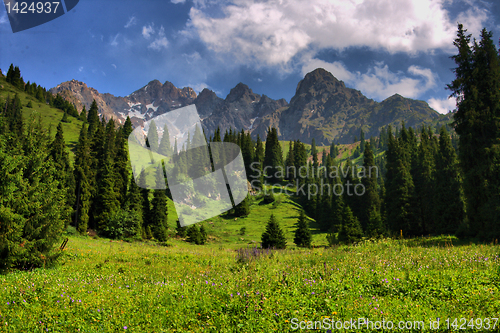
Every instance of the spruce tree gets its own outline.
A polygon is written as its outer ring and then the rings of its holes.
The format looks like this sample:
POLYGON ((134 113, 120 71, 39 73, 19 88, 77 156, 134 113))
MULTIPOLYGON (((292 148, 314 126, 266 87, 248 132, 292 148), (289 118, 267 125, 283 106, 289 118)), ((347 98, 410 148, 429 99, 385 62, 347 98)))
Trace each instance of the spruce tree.
POLYGON ((158 150, 159 142, 157 129, 156 124, 153 119, 151 120, 148 131, 147 135, 147 139, 148 147, 152 150, 150 151, 157 152, 158 150))
POLYGON ((127 136, 125 136, 124 130, 125 129, 121 128, 116 135, 115 139, 114 150, 114 157, 115 191, 116 191, 122 208, 125 209, 127 204, 127 186, 129 182, 130 174, 131 173, 130 166, 128 151, 128 147, 127 136))
POLYGON ((286 249, 286 239, 283 231, 276 220, 276 219, 272 213, 265 230, 261 237, 262 244, 262 248, 267 248, 286 249))
POLYGON ((372 149, 370 144, 366 143, 364 151, 364 162, 363 166, 366 174, 362 179, 362 183, 364 187, 365 192, 361 199, 361 204, 360 223, 366 235, 370 237, 375 237, 384 233, 380 211, 381 205, 378 190, 378 186, 377 182, 378 172, 376 168, 372 149))
POLYGON ((266 176, 271 183, 276 183, 281 181, 284 175, 283 168, 283 156, 280 144, 279 144, 277 131, 275 127, 268 129, 268 135, 266 139, 265 153, 264 162, 264 168, 268 167, 267 168, 266 176))
POLYGON ((89 138, 93 138, 95 132, 100 122, 99 117, 98 111, 98 107, 96 102, 94 98, 92 103, 88 112, 87 119, 87 123, 89 124, 88 133, 89 138))
POLYGON ((290 141, 289 144, 289 148, 288 153, 285 160, 285 179, 286 179, 293 182, 294 180, 294 167, 295 169, 294 163, 293 142, 294 141, 290 141))
POLYGON ((111 156, 111 152, 107 151, 104 156, 102 167, 99 172, 102 176, 99 179, 97 192, 95 202, 94 200, 95 218, 95 225, 99 231, 104 230, 109 220, 117 213, 120 208, 120 204, 117 193, 115 192, 114 181, 116 178, 114 171, 113 162, 111 156))
MULTIPOLYGON (((66 191, 66 203, 68 207, 72 207, 75 199, 75 181, 73 171, 70 164, 69 155, 66 149, 62 125, 60 122, 57 127, 57 130, 55 138, 50 147, 50 153, 56 168, 59 171, 56 176, 56 179, 59 183, 58 188, 66 191)), ((66 227, 69 223, 69 218, 64 222, 66 227)))
POLYGON ((414 194, 415 198, 413 208, 415 218, 421 226, 421 232, 427 234, 435 232, 434 217, 433 210, 436 203, 435 200, 435 192, 434 188, 435 182, 434 178, 435 168, 435 153, 433 148, 433 144, 426 130, 422 128, 421 137, 421 142, 412 161, 412 169, 411 171, 414 182, 415 190, 414 194))
POLYGON ((403 143, 399 142, 392 134, 392 130, 389 126, 388 133, 388 149, 386 153, 387 162, 386 183, 386 192, 385 201, 387 216, 387 223, 394 234, 399 234, 400 230, 406 235, 414 233, 413 219, 411 215, 411 203, 414 187, 413 180, 410 173, 409 167, 404 149, 403 143))
POLYGON ((151 215, 151 204, 149 198, 150 190, 146 188, 146 174, 143 168, 139 176, 138 184, 140 188, 141 196, 142 215, 143 219, 143 229, 147 235, 147 228, 150 227, 152 218, 151 215))
POLYGON ((300 185, 304 184, 306 182, 307 174, 306 169, 307 171, 307 154, 306 149, 304 144, 298 140, 297 140, 294 145, 294 157, 295 169, 297 173, 297 180, 300 185))
POLYGON ((51 137, 42 129, 40 117, 27 123, 21 150, 17 151, 8 149, 8 141, 0 135, 0 169, 3 175, 0 180, 0 237, 1 241, 0 266, 12 266, 25 269, 43 266, 54 261, 60 255, 54 249, 60 239, 66 220, 69 216, 69 208, 66 204, 66 189, 58 187, 56 176, 58 172, 50 155, 51 137), (9 155, 15 155, 12 160, 9 155))
POLYGON ((84 104, 82 108, 82 109, 79 115, 78 119, 85 123, 87 122, 87 112, 84 104))
POLYGON ((77 149, 75 156, 74 170, 75 186, 75 227, 81 234, 85 234, 88 228, 89 216, 89 212, 91 201, 91 182, 90 178, 92 177, 91 166, 90 143, 87 134, 87 129, 85 124, 82 124, 77 149))
POLYGON ((170 141, 170 136, 167 125, 165 125, 163 131, 163 135, 160 143, 158 149, 158 153, 169 158, 173 153, 170 141))
POLYGON ((208 234, 204 225, 202 224, 200 228, 199 235, 201 236, 199 237, 200 241, 199 244, 202 245, 203 245, 207 242, 208 236, 208 234))
POLYGON ((311 154, 313 161, 312 168, 313 166, 313 173, 316 174, 316 169, 318 166, 318 155, 317 157, 318 152, 317 151, 315 139, 313 137, 311 147, 311 154))
POLYGON ((347 244, 351 244, 360 241, 363 235, 362 229, 358 219, 354 216, 349 206, 345 205, 343 212, 343 221, 338 237, 340 242, 347 244))
POLYGON ((126 139, 128 139, 129 135, 131 134, 133 130, 131 121, 129 116, 128 115, 123 126, 123 137, 126 139))
POLYGON ((186 235, 187 233, 187 238, 186 240, 191 243, 197 244, 197 245, 201 244, 201 236, 200 231, 197 225, 195 224, 188 227, 187 230, 186 235))
MULTIPOLYGON (((162 242, 167 241, 167 231, 168 227, 167 222, 167 200, 166 191, 162 189, 157 189, 153 190, 154 196, 152 202, 152 207, 150 215, 151 217, 150 223, 154 238, 162 242)), ((157 168, 156 179, 157 183, 161 182, 165 182, 164 176, 162 168, 157 168)))
POLYGON ((361 128, 360 133, 360 152, 361 154, 364 153, 365 145, 366 145, 365 138, 365 134, 363 130, 361 128))
POLYGON ((310 248, 311 246, 312 238, 311 234, 305 214, 303 210, 301 210, 297 225, 297 229, 296 229, 294 238, 294 242, 297 246, 302 247, 310 248))
POLYGON ((458 49, 458 54, 452 57, 457 65, 454 71, 457 78, 448 87, 452 92, 452 96, 457 97, 457 110, 454 114, 455 130, 460 137, 459 142, 459 157, 464 177, 464 192, 466 196, 466 210, 471 230, 475 230, 480 238, 490 240, 500 236, 500 183, 498 175, 500 171, 500 128, 498 119, 500 119, 500 61, 497 50, 492 40, 492 33, 483 28, 479 43, 475 40, 471 49, 470 44, 470 35, 466 35, 466 31, 460 23, 454 44, 458 49))
POLYGON ((141 190, 138 186, 135 179, 134 180, 133 174, 131 178, 130 176, 130 181, 127 193, 127 197, 126 208, 131 211, 140 211, 142 217, 142 206, 143 208, 142 201, 141 190))
POLYGON ((335 159, 339 153, 338 148, 335 144, 333 140, 332 141, 330 148, 330 156, 331 156, 335 159))
POLYGON ((264 160, 264 147, 259 135, 257 135, 257 138, 255 151, 253 164, 252 169, 252 178, 251 183, 252 187, 258 189, 262 189, 264 184, 263 166, 264 160))
POLYGON ((244 200, 239 203, 234 209, 234 216, 237 217, 241 217, 248 216, 250 213, 250 202, 249 204, 250 199, 248 193, 244 200))
POLYGON ((176 232, 177 236, 181 238, 185 238, 187 234, 187 227, 182 227, 179 220, 177 220, 176 223, 176 232))
POLYGON ((7 72, 6 77, 6 82, 12 84, 13 80, 14 72, 14 66, 11 62, 11 64, 7 72))
POLYGON ((433 210, 435 225, 434 233, 439 234, 454 234, 458 232, 460 236, 471 236, 471 231, 465 223, 465 206, 461 175, 456 153, 451 143, 449 134, 443 125, 440 131, 439 144, 439 152, 436 156, 435 181, 434 209, 433 210))

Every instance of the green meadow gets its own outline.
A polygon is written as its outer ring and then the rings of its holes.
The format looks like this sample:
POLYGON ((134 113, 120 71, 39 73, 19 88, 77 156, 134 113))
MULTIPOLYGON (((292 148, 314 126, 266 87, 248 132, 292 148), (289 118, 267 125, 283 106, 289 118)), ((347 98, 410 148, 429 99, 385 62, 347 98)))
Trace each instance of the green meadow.
MULTIPOLYGON (((301 322, 307 332, 307 321, 327 323, 360 318, 394 324, 394 331, 417 332, 423 329, 398 329, 399 322, 424 323, 424 330, 429 332, 429 321, 440 320, 439 332, 454 331, 453 326, 447 329, 445 319, 457 319, 455 328, 460 329, 460 320, 466 321, 465 331, 500 331, 496 320, 500 313, 500 271, 499 248, 493 244, 463 244, 453 237, 368 241, 355 246, 318 247, 311 249, 299 249, 290 244, 286 250, 260 250, 246 241, 255 237, 238 235, 239 221, 214 221, 209 244, 202 246, 192 245, 175 238, 169 239, 169 246, 160 246, 152 242, 129 243, 67 234, 69 240, 58 266, 24 272, 16 271, 0 276, 0 332, 289 332, 301 322)), ((371 326, 361 331, 384 331, 371 326)), ((246 227, 250 235, 255 233, 249 222, 246 227)))

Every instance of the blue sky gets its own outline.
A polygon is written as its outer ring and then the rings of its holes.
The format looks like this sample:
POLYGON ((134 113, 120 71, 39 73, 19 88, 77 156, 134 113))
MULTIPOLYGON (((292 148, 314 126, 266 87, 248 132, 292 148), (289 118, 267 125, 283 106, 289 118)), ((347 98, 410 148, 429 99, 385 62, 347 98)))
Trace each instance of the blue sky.
POLYGON ((152 80, 169 81, 179 88, 190 86, 198 92, 207 87, 224 98, 239 81, 247 84, 254 92, 289 101, 294 94, 298 82, 307 73, 319 67, 324 68, 351 87, 378 101, 397 93, 407 97, 424 100, 442 114, 454 108, 454 101, 447 99, 449 93, 444 86, 453 79, 454 62, 448 57, 456 53, 453 43, 459 21, 476 38, 483 27, 493 32, 494 41, 498 42, 500 35, 500 1, 488 0, 277 0, 270 1, 248 0, 80 0, 79 4, 67 14, 40 26, 13 34, 4 7, 0 5, 0 68, 5 72, 11 63, 19 66, 24 78, 48 88, 73 79, 79 80, 103 93, 125 96, 142 87, 152 80))

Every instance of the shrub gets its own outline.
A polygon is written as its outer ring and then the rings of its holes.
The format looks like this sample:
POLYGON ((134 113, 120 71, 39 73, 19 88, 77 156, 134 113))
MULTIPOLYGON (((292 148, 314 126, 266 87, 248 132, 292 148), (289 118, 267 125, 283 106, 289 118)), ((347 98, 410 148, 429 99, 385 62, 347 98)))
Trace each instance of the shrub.
POLYGON ((273 191, 270 192, 265 195, 263 200, 265 204, 273 203, 275 201, 275 197, 273 191))
POLYGON ((120 210, 112 216, 104 226, 102 230, 102 235, 106 237, 114 239, 129 238, 139 237, 141 229, 141 221, 140 217, 138 213, 134 211, 120 210))
POLYGON ((179 220, 177 220, 176 223, 176 234, 181 238, 185 238, 187 234, 187 227, 182 227, 179 220))
POLYGON ((187 232, 187 239, 186 239, 188 242, 196 244, 200 244, 201 242, 201 236, 199 228, 198 229, 197 225, 192 225, 188 227, 187 232))

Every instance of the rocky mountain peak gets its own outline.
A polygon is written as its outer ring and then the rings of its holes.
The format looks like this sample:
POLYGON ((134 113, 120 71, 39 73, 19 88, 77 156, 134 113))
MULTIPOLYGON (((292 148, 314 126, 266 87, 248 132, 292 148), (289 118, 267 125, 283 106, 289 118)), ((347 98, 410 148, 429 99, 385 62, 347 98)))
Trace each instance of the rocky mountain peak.
POLYGON ((240 82, 233 88, 232 88, 230 92, 226 98, 226 102, 230 103, 235 102, 239 100, 243 100, 246 102, 252 102, 257 101, 260 99, 260 95, 256 94, 254 94, 252 90, 246 85, 240 82))
POLYGON ((314 91, 318 92, 326 90, 331 92, 335 92, 342 89, 346 88, 344 83, 336 78, 329 72, 321 68, 319 68, 309 73, 298 83, 296 91, 296 95, 306 94, 306 93, 314 91))
POLYGON ((328 145, 333 141, 347 144, 363 127, 366 137, 378 135, 381 127, 387 125, 398 126, 403 122, 412 127, 437 121, 440 115, 429 107, 427 102, 409 99, 396 94, 379 103, 366 97, 359 91, 347 87, 330 73, 323 69, 319 68, 307 74, 298 84, 296 93, 289 103, 283 99, 275 100, 265 95, 256 94, 245 84, 239 83, 232 89, 225 99, 220 98, 211 90, 205 89, 197 96, 193 89, 188 87, 180 89, 167 80, 163 85, 159 80, 154 80, 126 97, 115 97, 110 94, 101 94, 84 83, 74 80, 62 83, 50 91, 54 93, 59 93, 66 99, 76 104, 79 111, 84 104, 88 109, 93 100, 97 102, 100 113, 108 119, 113 117, 121 124, 129 115, 134 126, 140 126, 146 121, 159 115, 195 103, 204 127, 208 136, 218 128, 223 132, 229 128, 249 131, 255 139, 258 134, 264 139, 270 125, 277 128, 280 138, 286 140, 299 140, 309 143, 314 137, 317 144, 328 145))

